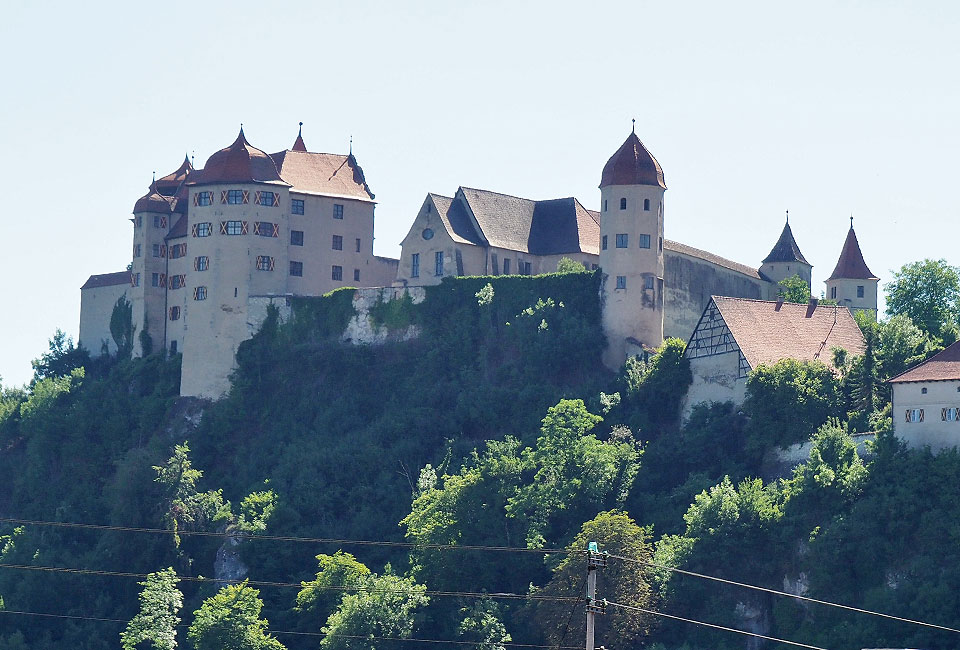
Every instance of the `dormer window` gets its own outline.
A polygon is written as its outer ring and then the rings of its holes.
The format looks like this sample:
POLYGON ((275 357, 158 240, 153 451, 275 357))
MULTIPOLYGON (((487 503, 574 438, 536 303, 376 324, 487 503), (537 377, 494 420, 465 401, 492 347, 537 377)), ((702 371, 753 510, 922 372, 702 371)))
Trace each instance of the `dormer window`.
POLYGON ((621 210, 625 210, 627 206, 627 202, 626 198, 621 198, 620 201, 620 208, 621 210))
POLYGON ((649 211, 650 209, 650 200, 648 199, 644 199, 643 206, 644 211, 649 211))

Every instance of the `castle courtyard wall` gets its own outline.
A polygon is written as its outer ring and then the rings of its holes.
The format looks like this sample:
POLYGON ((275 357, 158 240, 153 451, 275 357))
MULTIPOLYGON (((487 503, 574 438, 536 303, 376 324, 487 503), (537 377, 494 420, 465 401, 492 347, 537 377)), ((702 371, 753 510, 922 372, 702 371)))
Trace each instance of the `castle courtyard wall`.
POLYGON ((92 356, 100 356, 105 341, 107 346, 107 351, 111 356, 117 353, 117 347, 110 331, 110 321, 114 306, 121 297, 127 296, 130 286, 129 282, 121 284, 81 289, 81 308, 78 343, 89 351, 92 356))

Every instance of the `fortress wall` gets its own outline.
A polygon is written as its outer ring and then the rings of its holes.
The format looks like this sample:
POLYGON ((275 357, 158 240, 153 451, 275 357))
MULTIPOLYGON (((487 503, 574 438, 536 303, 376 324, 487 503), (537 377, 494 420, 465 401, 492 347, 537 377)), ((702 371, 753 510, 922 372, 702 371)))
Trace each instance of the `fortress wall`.
POLYGON ((675 251, 664 250, 664 337, 677 337, 687 341, 695 328, 711 296, 715 295, 759 299, 767 299, 766 281, 703 259, 675 251))
POLYGON ((117 353, 117 347, 110 331, 110 321, 114 307, 118 299, 127 295, 130 286, 128 282, 123 284, 89 288, 81 290, 81 312, 80 317, 78 343, 88 350, 93 357, 101 356, 103 344, 106 341, 108 353, 112 355, 117 353))

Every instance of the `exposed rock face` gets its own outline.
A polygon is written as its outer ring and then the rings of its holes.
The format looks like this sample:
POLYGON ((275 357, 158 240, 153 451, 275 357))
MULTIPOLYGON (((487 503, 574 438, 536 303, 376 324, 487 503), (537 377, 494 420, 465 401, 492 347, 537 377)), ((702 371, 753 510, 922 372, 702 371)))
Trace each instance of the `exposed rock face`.
MULTIPOLYGON (((766 598, 761 597, 749 598, 737 603, 735 612, 741 623, 741 629, 757 634, 770 636, 771 628, 771 616, 770 605, 766 598)), ((748 637, 745 643, 746 650, 759 650, 768 644, 765 640, 755 637, 748 637)))
POLYGON ((241 561, 239 549, 242 540, 231 536, 226 538, 224 542, 217 552, 214 564, 214 579, 217 581, 240 581, 247 577, 250 569, 241 561))

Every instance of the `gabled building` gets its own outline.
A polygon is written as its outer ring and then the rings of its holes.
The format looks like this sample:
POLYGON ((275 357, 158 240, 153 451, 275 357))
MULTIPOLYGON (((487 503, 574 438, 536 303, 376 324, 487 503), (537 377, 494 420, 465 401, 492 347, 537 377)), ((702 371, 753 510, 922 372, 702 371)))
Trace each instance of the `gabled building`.
POLYGON ((683 413, 685 418, 695 404, 729 401, 740 405, 744 400, 748 373, 762 364, 773 364, 782 359, 805 361, 819 360, 828 365, 832 365, 834 347, 844 348, 850 355, 862 355, 865 349, 863 336, 849 309, 838 306, 820 305, 815 298, 806 304, 712 296, 688 342, 685 355, 690 361, 693 380, 684 402, 683 413))
POLYGON ((960 340, 922 363, 889 380, 892 387, 892 411, 895 434, 913 447, 929 446, 933 451, 960 445, 960 340))

